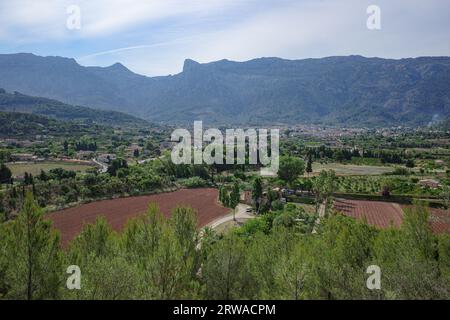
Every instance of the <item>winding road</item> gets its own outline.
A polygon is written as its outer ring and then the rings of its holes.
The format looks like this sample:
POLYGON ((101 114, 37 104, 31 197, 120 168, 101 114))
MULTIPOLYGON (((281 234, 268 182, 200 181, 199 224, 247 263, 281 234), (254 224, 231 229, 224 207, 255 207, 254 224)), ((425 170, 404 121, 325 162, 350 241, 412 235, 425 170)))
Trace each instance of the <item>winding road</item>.
MULTIPOLYGON (((253 218, 255 217, 255 215, 251 213, 246 212, 247 208, 250 208, 250 206, 243 204, 239 203, 236 209, 236 214, 235 216, 236 220, 243 220, 253 218)), ((233 216, 232 211, 227 215, 219 218, 213 221, 206 226, 213 228, 215 228, 222 224, 233 220, 233 216)))

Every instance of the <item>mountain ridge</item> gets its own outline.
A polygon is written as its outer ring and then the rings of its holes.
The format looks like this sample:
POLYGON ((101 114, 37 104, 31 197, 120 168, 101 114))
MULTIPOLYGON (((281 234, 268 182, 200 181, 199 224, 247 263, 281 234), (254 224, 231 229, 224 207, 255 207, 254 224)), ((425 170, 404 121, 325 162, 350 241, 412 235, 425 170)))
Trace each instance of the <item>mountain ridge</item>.
POLYGON ((450 57, 426 57, 395 59, 371 58, 355 55, 291 60, 274 57, 264 57, 241 62, 222 60, 205 63, 185 59, 182 72, 175 75, 152 77, 136 74, 118 62, 108 67, 82 67, 74 59, 57 57, 41 57, 30 54, 0 55, 0 86, 9 90, 61 100, 66 103, 120 111, 153 121, 168 123, 190 123, 194 120, 202 120, 211 124, 266 124, 275 122, 288 124, 309 123, 362 126, 425 125, 435 118, 446 118, 450 113, 450 57))

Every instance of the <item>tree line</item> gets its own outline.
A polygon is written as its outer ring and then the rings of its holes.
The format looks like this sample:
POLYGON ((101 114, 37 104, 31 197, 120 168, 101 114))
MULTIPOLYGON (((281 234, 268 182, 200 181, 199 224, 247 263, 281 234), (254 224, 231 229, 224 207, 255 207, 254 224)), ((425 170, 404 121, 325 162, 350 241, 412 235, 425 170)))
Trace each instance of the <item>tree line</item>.
POLYGON ((448 299, 450 287, 450 237, 446 235, 433 235, 429 229, 427 209, 419 207, 406 213, 402 228, 379 230, 342 215, 331 215, 323 220, 314 235, 309 228, 302 228, 304 223, 300 213, 291 205, 252 220, 242 228, 225 235, 219 235, 207 228, 200 233, 197 227, 196 215, 193 209, 182 207, 174 209, 170 219, 166 219, 155 204, 150 205, 147 213, 130 221, 121 233, 114 232, 102 217, 94 224, 86 226, 67 248, 60 249, 59 236, 29 193, 22 210, 16 219, 0 224, 0 299, 276 299, 448 299), (371 264, 381 267, 381 290, 371 290, 366 287, 367 269, 371 264), (66 285, 69 276, 66 272, 69 265, 79 266, 81 273, 81 289, 69 290, 66 285))

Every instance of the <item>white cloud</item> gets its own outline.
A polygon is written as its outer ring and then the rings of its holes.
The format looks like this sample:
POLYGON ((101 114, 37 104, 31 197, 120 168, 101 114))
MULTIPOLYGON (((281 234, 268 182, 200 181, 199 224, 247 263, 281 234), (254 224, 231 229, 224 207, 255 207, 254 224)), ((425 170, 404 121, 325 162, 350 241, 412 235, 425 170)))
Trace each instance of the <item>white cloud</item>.
POLYGON ((87 65, 108 65, 118 61, 137 72, 152 75, 160 75, 179 72, 185 57, 204 62, 222 59, 245 60, 263 56, 278 56, 291 59, 323 56, 357 54, 395 58, 424 55, 450 55, 450 24, 448 17, 450 2, 438 0, 319 0, 127 0, 59 0, 30 0, 0 1, 0 38, 8 44, 22 44, 32 52, 42 43, 46 43, 48 55, 56 54, 58 48, 68 45, 70 51, 64 51, 66 56, 81 57, 80 62, 87 65), (67 15, 65 8, 71 4, 80 4, 82 16, 82 29, 78 32, 70 32, 65 28, 67 15), (381 6, 382 30, 370 31, 366 29, 367 8, 371 3, 381 6), (77 48, 70 47, 76 42, 77 48))
POLYGON ((224 58, 243 60, 261 56, 286 56, 287 51, 292 53, 307 50, 315 43, 326 42, 335 36, 339 36, 340 32, 351 28, 357 18, 349 14, 349 6, 335 3, 296 3, 273 11, 265 12, 231 28, 217 33, 210 41, 204 49, 196 54, 202 60, 211 60, 224 58))
POLYGON ((58 0, 17 0, 13 1, 4 0, 0 1, 0 24, 2 29, 9 31, 11 37, 17 36, 17 32, 27 38, 35 37, 35 40, 47 40, 68 35, 65 22, 68 16, 65 9, 71 5, 78 5, 81 9, 81 15, 82 27, 78 35, 82 38, 99 37, 125 31, 144 23, 156 23, 168 19, 180 17, 194 19, 245 3, 245 1, 195 0, 149 0, 145 1, 139 0, 58 0))
POLYGON ((373 1, 365 0, 350 0, 326 1, 297 1, 254 16, 249 19, 224 30, 219 31, 191 52, 191 57, 204 62, 226 58, 236 60, 246 60, 263 56, 278 56, 292 59, 338 55, 363 54, 361 55, 397 58, 424 55, 450 55, 449 31, 450 24, 446 18, 450 5, 438 0, 421 1, 417 0, 379 0, 375 1, 381 8, 382 30, 370 31, 366 26, 367 15, 366 9, 373 1))
POLYGON ((64 32, 63 28, 65 20, 65 7, 58 3, 47 1, 4 1, 0 2, 0 27, 3 31, 2 39, 14 38, 17 42, 25 41, 33 38, 40 34, 50 38, 62 36, 64 32))

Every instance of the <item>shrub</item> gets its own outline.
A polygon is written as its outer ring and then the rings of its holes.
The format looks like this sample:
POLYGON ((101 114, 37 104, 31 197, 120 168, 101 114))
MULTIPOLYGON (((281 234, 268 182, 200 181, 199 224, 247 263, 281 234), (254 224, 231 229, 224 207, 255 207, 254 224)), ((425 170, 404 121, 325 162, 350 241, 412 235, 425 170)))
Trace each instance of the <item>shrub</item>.
POLYGON ((189 178, 180 180, 180 182, 184 187, 191 188, 197 188, 204 187, 208 185, 207 181, 199 177, 193 177, 189 178))

